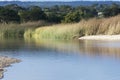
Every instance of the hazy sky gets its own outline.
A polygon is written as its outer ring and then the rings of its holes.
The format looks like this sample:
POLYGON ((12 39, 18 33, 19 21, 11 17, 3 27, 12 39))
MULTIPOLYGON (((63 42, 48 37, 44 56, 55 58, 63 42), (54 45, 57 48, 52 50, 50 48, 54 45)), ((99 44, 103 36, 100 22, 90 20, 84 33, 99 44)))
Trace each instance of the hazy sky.
POLYGON ((81 1, 79 0, 0 0, 1 1, 81 1))
MULTIPOLYGON (((81 1, 79 0, 0 0, 1 1, 81 1)), ((104 0, 81 0, 84 1, 106 1, 104 0)), ((108 1, 120 1, 120 0, 105 0, 108 1)))

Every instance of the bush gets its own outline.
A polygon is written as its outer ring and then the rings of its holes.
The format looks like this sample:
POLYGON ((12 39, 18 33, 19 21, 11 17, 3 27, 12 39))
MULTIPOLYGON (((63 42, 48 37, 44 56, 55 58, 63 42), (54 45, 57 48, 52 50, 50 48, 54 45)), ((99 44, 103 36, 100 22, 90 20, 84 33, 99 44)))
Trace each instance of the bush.
POLYGON ((80 13, 78 12, 70 12, 72 13, 68 13, 65 17, 65 18, 62 22, 66 23, 70 23, 79 22, 81 20, 80 15, 80 13))

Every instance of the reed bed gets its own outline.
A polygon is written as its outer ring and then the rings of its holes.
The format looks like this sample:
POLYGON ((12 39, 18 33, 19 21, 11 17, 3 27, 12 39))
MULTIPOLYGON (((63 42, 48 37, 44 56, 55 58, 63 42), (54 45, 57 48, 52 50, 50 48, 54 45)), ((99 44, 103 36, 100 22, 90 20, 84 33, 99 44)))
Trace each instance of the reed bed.
POLYGON ((11 38, 15 38, 20 37, 18 38, 23 38, 25 31, 29 29, 34 29, 41 26, 48 25, 49 25, 49 24, 43 21, 40 21, 36 22, 30 22, 18 24, 19 23, 12 23, 6 24, 0 23, 0 38, 4 37, 2 38, 9 38, 7 37, 11 38))
POLYGON ((30 22, 18 24, 13 23, 5 24, 0 24, 0 37, 8 37, 17 38, 15 37, 26 38, 24 39, 28 38, 45 39, 67 39, 65 40, 74 39, 78 39, 80 37, 90 35, 116 35, 120 34, 120 15, 112 17, 108 18, 104 18, 100 19, 95 18, 87 20, 82 20, 78 23, 61 24, 58 24, 52 25, 46 22, 42 21, 34 22, 30 22))
POLYGON ((116 16, 108 18, 97 19, 97 18, 90 19, 86 21, 87 20, 83 20, 78 23, 64 24, 60 24, 49 26, 41 27, 34 30, 29 30, 25 32, 24 37, 27 38, 28 36, 33 38, 40 39, 73 39, 77 38, 77 39, 82 36, 93 35, 113 35, 120 34, 120 15, 116 16))

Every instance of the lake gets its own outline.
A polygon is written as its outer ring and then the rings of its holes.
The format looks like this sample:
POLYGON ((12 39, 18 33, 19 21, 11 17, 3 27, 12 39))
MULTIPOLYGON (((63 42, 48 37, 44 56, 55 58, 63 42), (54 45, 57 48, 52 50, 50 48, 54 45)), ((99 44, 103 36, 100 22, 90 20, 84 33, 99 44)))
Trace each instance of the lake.
POLYGON ((66 41, 62 41, 42 40, 31 40, 15 39, 10 39, 2 40, 1 38, 0 43, 0 55, 3 55, 20 59, 23 61, 20 63, 14 64, 11 66, 7 68, 7 72, 4 73, 4 78, 1 80, 120 80, 120 41, 94 41, 80 40, 66 41))

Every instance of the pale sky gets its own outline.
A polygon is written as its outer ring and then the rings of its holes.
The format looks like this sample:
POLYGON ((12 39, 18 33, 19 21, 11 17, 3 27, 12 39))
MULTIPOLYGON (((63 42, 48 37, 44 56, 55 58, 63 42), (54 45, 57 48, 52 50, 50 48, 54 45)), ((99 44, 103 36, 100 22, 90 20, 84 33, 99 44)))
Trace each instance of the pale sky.
POLYGON ((1 1, 81 1, 79 0, 0 0, 1 1))
MULTIPOLYGON (((104 0, 0 0, 1 1, 106 1, 104 0)), ((120 0, 105 0, 108 1, 120 1, 120 0)))

